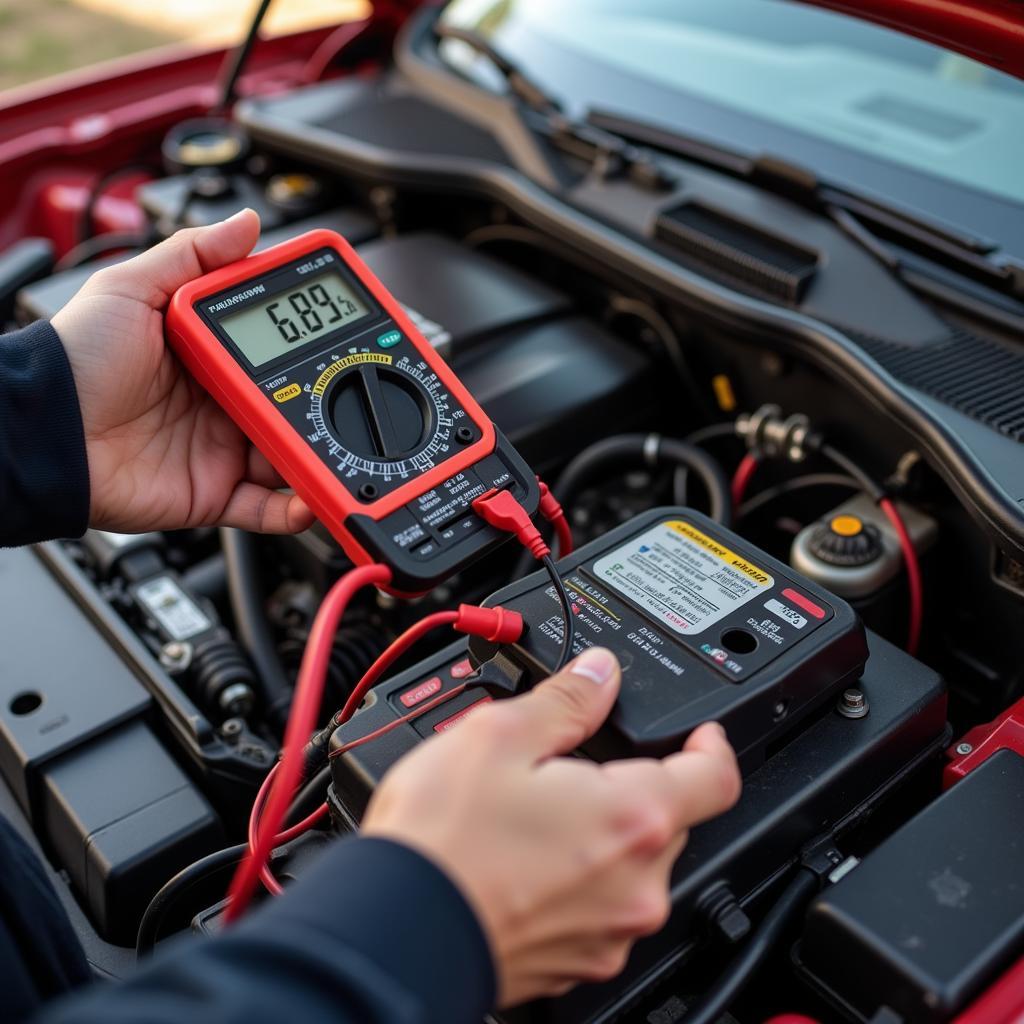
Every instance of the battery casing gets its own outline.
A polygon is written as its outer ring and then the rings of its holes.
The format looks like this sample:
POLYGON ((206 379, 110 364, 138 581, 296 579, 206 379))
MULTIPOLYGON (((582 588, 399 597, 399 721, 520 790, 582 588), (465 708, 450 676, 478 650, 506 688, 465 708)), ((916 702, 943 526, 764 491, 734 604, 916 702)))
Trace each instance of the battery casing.
MULTIPOLYGON (((663 755, 678 748, 701 721, 718 720, 725 728, 746 772, 755 768, 800 720, 860 678, 868 655, 864 629, 852 607, 700 513, 684 508, 657 508, 639 516, 559 562, 559 570, 573 602, 578 651, 593 644, 615 652, 623 670, 621 694, 606 725, 584 750, 596 759, 640 755, 663 755)), ((501 648, 501 655, 525 671, 527 686, 544 679, 556 665, 561 648, 562 618, 557 595, 547 576, 540 572, 501 590, 486 601, 521 612, 528 627, 519 643, 501 648)), ((470 643, 471 656, 478 665, 497 654, 497 646, 475 638, 470 643)))

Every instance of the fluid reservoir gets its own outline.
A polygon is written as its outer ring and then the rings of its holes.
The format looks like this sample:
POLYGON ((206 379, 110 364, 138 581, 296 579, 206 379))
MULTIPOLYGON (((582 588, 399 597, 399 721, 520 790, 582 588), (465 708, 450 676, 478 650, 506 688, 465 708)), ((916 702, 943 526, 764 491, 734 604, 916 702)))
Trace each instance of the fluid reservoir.
MULTIPOLYGON (((791 566, 837 595, 852 601, 868 599, 877 593, 902 570, 903 560, 898 538, 884 513, 867 495, 859 494, 837 507, 820 519, 804 527, 794 539, 790 556, 791 566)), ((935 542, 938 530, 934 519, 903 503, 896 503, 919 556, 935 542)))

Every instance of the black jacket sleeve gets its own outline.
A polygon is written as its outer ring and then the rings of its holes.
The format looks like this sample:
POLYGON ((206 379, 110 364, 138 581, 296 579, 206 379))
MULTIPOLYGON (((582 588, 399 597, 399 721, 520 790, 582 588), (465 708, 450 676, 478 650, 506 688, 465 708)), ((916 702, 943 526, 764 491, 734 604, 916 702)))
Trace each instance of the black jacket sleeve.
POLYGON ((21 330, 0 336, 0 546, 25 544, 54 538, 80 536, 87 526, 89 506, 89 481, 83 428, 76 389, 68 359, 58 335, 49 323, 41 320, 21 330))
POLYGON ((284 893, 222 936, 204 939, 184 938, 172 950, 158 951, 152 964, 126 983, 93 988, 88 994, 68 997, 40 1018, 37 1024, 286 1024, 329 1020, 338 1024, 478 1024, 493 1002, 495 981, 488 945, 475 915, 451 880, 426 858, 401 845, 371 837, 339 841, 322 855, 318 864, 284 893))

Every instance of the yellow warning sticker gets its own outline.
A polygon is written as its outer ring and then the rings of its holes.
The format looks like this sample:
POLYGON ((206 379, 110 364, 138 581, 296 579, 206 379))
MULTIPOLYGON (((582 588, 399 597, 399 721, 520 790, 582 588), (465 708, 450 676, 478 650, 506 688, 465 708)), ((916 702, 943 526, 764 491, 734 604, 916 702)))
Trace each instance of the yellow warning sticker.
POLYGON ((718 622, 734 610, 761 594, 774 583, 773 576, 684 520, 671 520, 660 523, 630 540, 595 563, 594 573, 611 587, 632 600, 659 621, 680 633, 695 634, 718 622))
POLYGON ((733 567, 749 576, 763 586, 771 584, 772 578, 766 573, 748 561, 712 539, 686 522, 677 520, 666 522, 667 526, 697 543, 733 567))

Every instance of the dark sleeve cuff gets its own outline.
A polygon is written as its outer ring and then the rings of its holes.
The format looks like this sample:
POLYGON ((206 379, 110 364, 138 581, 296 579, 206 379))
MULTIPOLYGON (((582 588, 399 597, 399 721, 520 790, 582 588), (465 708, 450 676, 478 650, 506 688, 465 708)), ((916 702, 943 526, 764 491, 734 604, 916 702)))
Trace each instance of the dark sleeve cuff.
POLYGON ((446 1024, 477 1024, 493 1006, 496 995, 495 971, 488 943, 479 921, 460 890, 443 871, 424 856, 401 844, 377 838, 352 838, 341 841, 323 855, 310 872, 288 887, 285 897, 271 901, 240 926, 239 931, 274 930, 281 925, 291 931, 297 923, 316 942, 315 933, 357 952, 384 970, 398 986, 422 1006, 425 1020, 446 1024))
POLYGON ((54 538, 80 536, 87 527, 90 495, 86 448, 78 398, 70 365, 59 336, 47 321, 39 321, 23 329, 0 337, 0 546, 26 544, 54 538))

